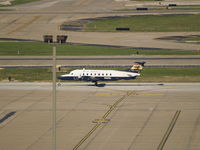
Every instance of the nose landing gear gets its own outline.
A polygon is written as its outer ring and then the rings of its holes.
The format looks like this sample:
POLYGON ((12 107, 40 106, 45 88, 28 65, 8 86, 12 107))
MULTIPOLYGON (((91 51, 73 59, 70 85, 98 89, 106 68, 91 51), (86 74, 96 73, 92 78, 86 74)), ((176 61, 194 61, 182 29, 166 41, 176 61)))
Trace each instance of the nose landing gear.
POLYGON ((97 85, 98 87, 98 82, 96 81, 92 81, 96 87, 97 85))

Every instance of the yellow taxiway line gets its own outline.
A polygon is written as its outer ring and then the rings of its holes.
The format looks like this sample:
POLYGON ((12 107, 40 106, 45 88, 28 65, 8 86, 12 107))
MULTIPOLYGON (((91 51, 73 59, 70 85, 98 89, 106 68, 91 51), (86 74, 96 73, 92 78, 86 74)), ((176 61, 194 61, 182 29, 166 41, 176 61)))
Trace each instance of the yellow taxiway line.
POLYGON ((108 111, 103 115, 101 119, 97 119, 94 121, 92 122, 96 123, 94 127, 78 142, 73 149, 73 150, 77 150, 92 134, 102 123, 106 123, 110 121, 111 120, 107 119, 108 115, 117 107, 120 102, 121 102, 127 97, 134 93, 134 91, 129 91, 119 99, 112 105, 110 107, 108 111))
POLYGON ((27 27, 27 26, 31 24, 41 17, 42 16, 34 16, 33 19, 26 23, 11 31, 7 33, 8 35, 14 32, 16 32, 22 29, 27 27))

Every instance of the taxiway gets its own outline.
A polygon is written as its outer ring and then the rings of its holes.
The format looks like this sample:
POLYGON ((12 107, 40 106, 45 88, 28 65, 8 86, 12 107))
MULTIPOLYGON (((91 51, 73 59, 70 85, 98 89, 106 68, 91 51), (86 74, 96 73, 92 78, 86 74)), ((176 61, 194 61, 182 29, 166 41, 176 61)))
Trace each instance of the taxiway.
MULTIPOLYGON (((61 86, 57 87, 57 150, 72 149, 76 147, 81 150, 85 149, 90 150, 96 149, 101 150, 153 150, 157 149, 163 138, 177 110, 181 111, 169 136, 165 144, 163 149, 175 150, 179 149, 196 150, 200 148, 199 139, 200 141, 200 127, 199 123, 200 117, 200 83, 109 83, 102 87, 96 87, 89 83, 65 83, 61 86), (87 134, 99 123, 91 135, 87 134), (85 137, 87 137, 83 143, 79 142, 85 137)), ((51 149, 51 111, 52 105, 51 83, 0 83, 0 92, 1 96, 0 103, 0 119, 10 112, 15 112, 15 114, 5 120, 0 125, 0 141, 1 149, 30 150, 39 150, 37 149, 47 150, 51 149)))

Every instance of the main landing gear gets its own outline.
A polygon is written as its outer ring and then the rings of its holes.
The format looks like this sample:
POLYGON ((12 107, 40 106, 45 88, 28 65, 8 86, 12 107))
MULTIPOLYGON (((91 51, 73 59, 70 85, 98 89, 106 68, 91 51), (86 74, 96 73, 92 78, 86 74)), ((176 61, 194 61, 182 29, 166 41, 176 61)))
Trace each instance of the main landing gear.
POLYGON ((95 82, 94 80, 95 86, 98 86, 98 82, 96 80, 95 82))

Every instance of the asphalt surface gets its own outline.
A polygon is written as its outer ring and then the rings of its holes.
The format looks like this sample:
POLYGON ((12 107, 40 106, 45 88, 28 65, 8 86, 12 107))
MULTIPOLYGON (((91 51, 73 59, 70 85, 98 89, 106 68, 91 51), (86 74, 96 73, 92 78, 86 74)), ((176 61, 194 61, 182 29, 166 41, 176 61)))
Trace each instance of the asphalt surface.
MULTIPOLYGON (((131 65, 135 62, 141 61, 145 61, 147 66, 150 65, 156 66, 163 65, 181 66, 186 65, 199 65, 200 63, 200 56, 195 56, 189 55, 183 56, 185 55, 179 56, 147 56, 134 55, 130 56, 58 56, 57 59, 57 63, 58 65, 67 66, 74 66, 81 65, 79 66, 86 65, 97 65, 110 66, 123 65, 121 66, 127 65, 131 65)), ((52 64, 52 57, 46 56, 1 56, 0 59, 0 67, 7 66, 51 66, 52 64)))
MULTIPOLYGON (((84 150, 152 150, 157 149, 173 120, 175 123, 164 145, 163 149, 175 150, 179 149, 196 150, 200 148, 199 142, 200 138, 200 126, 199 122, 200 118, 200 83, 109 83, 101 87, 96 87, 91 83, 65 83, 57 88, 57 149, 60 150, 72 149, 78 146, 77 149, 84 150), (173 119, 177 110, 181 110, 177 120, 173 119), (90 135, 88 134, 93 128, 94 130, 90 135), (84 142, 79 142, 85 137, 84 142)), ((37 149, 47 150, 51 149, 51 134, 52 96, 51 92, 52 88, 52 83, 0 83, 0 92, 1 96, 0 103, 0 119, 12 112, 16 112, 0 124, 0 144, 2 150, 8 150, 12 149, 19 150, 39 150, 37 149)))
MULTIPOLYGON (((65 22, 74 21, 80 19, 102 17, 113 16, 120 15, 118 16, 135 15, 146 15, 173 14, 196 14, 200 12, 197 10, 179 11, 175 10, 165 11, 137 12, 138 11, 130 12, 119 12, 113 10, 119 9, 130 8, 130 6, 126 6, 126 4, 131 2, 122 1, 104 0, 105 1, 93 0, 41 0, 43 1, 18 6, 12 7, 8 9, 14 9, 14 11, 0 11, 0 38, 11 38, 24 39, 39 40, 43 40, 43 35, 50 34, 55 36, 61 34, 65 34, 69 35, 69 42, 91 44, 103 44, 108 45, 127 46, 138 47, 161 48, 170 49, 191 50, 195 50, 199 49, 199 44, 189 43, 180 43, 175 41, 159 40, 157 38, 162 38, 166 36, 187 36, 195 34, 199 34, 199 32, 172 32, 168 33, 164 32, 143 33, 139 32, 135 33, 110 33, 82 32, 77 32, 61 31, 59 26, 65 22)), ((136 6, 141 3, 139 2, 133 4, 136 6)), ((150 4, 143 4, 143 6, 147 6, 150 4)), ((179 3, 185 4, 185 1, 179 3)))

